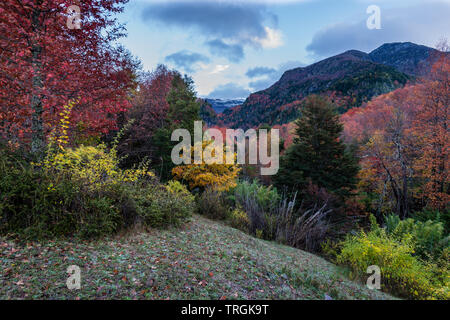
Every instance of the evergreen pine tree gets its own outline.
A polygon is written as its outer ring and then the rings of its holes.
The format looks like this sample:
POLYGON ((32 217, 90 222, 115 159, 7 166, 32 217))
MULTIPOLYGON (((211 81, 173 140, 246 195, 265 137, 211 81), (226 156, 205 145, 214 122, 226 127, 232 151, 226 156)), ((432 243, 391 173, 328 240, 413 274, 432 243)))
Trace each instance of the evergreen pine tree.
POLYGON ((168 118, 172 125, 173 129, 181 128, 186 129, 192 134, 194 129, 194 121, 201 121, 200 114, 200 102, 198 102, 194 88, 194 81, 188 76, 181 77, 181 75, 177 74, 172 81, 172 88, 168 96, 167 101, 169 104, 169 111, 168 118))
POLYGON ((290 190, 304 193, 310 182, 338 196, 345 197, 355 187, 358 168, 358 162, 353 153, 340 139, 343 128, 333 104, 321 96, 310 96, 305 102, 301 111, 301 116, 296 122, 296 135, 293 145, 287 150, 285 155, 280 160, 280 170, 273 180, 278 187, 286 187, 290 190))
POLYGON ((176 143, 171 141, 172 132, 176 129, 187 129, 193 137, 194 121, 200 121, 200 104, 197 100, 196 94, 193 85, 192 79, 186 76, 183 77, 177 73, 172 80, 172 88, 168 95, 167 100, 169 107, 168 115, 166 120, 167 125, 155 132, 152 143, 155 147, 159 156, 160 163, 155 167, 156 171, 160 176, 161 180, 167 180, 171 178, 171 171, 174 167, 171 158, 171 152, 176 143))

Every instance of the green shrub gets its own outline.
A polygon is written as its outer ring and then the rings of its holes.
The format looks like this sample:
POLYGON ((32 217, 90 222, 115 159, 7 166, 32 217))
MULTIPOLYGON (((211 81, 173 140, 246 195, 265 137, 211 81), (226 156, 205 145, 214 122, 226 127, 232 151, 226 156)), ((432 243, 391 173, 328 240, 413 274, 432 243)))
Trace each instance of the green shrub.
POLYGON ((448 280, 450 275, 448 271, 448 262, 444 256, 438 263, 428 262, 420 259, 416 252, 417 243, 427 243, 428 236, 423 236, 421 232, 429 227, 408 221, 400 221, 394 217, 387 217, 386 222, 386 229, 381 228, 377 225, 373 216, 371 216, 372 230, 366 233, 362 231, 357 235, 347 236, 346 240, 340 243, 328 252, 335 252, 338 263, 349 265, 358 276, 365 276, 366 268, 372 265, 380 266, 383 289, 403 297, 414 299, 428 299, 432 298, 449 299, 448 280))
POLYGON ((259 184, 256 180, 251 183, 247 181, 241 181, 237 183, 237 186, 233 189, 231 197, 235 202, 236 206, 242 205, 241 206, 245 205, 245 202, 250 198, 255 200, 257 205, 264 211, 268 213, 273 212, 276 208, 280 200, 280 196, 277 191, 277 189, 270 186, 266 186, 259 184))
MULTIPOLYGON (((100 194, 96 197, 86 199, 83 204, 83 209, 79 211, 82 215, 78 217, 77 221, 78 223, 78 228, 77 233, 82 238, 97 238, 108 235, 114 234, 123 229, 125 229, 125 221, 122 209, 122 205, 118 199, 107 191, 106 193, 100 194)), ((133 208, 133 215, 136 216, 133 208)))
POLYGON ((262 238, 268 240, 275 240, 277 221, 276 212, 281 198, 276 189, 271 186, 265 186, 254 180, 253 182, 243 181, 239 181, 234 189, 230 191, 229 198, 236 208, 241 208, 247 214, 248 222, 248 232, 253 235, 257 235, 262 238))
POLYGON ((423 259, 435 258, 440 255, 445 246, 448 245, 448 238, 445 238, 443 222, 428 220, 424 222, 415 220, 411 218, 401 221, 398 216, 393 214, 386 217, 385 221, 386 225, 386 232, 396 240, 400 241, 406 237, 411 237, 412 243, 416 254, 423 259))
POLYGON ((18 160, 12 155, 0 153, 0 234, 16 235, 23 239, 52 238, 62 236, 75 236, 83 238, 96 238, 117 233, 134 225, 139 221, 150 227, 166 227, 170 225, 179 225, 188 219, 195 210, 194 198, 185 187, 174 181, 163 187, 150 178, 146 170, 139 169, 128 171, 122 171, 110 161, 106 161, 103 152, 98 152, 93 148, 88 153, 92 156, 77 158, 73 152, 74 159, 70 156, 64 157, 70 164, 54 168, 43 166, 36 167, 24 161, 18 160), (83 169, 87 176, 73 173, 83 169), (84 170, 81 164, 88 161, 89 165, 84 170), (99 165, 94 163, 99 159, 99 165))
POLYGON ((1 223, 0 234, 16 234, 25 239, 46 238, 61 236, 79 236, 83 238, 97 237, 112 234, 131 225, 136 219, 136 212, 130 198, 121 186, 105 186, 101 190, 93 191, 85 188, 67 177, 59 177, 56 183, 52 176, 25 163, 10 162, 9 170, 0 167, 0 198, 1 203, 0 210, 1 223))
POLYGON ((10 233, 15 234, 22 233, 27 235, 27 237, 40 237, 46 233, 50 235, 60 232, 69 233, 74 232, 74 222, 75 217, 68 212, 78 190, 77 186, 66 180, 55 186, 51 182, 48 178, 22 163, 16 167, 11 165, 10 170, 1 170, 0 175, 0 215, 1 219, 0 230, 2 234, 10 233))
POLYGON ((391 214, 385 217, 385 224, 387 233, 392 234, 399 224, 400 224, 401 220, 399 216, 394 214, 391 214))
POLYGON ((425 208, 422 210, 414 213, 412 217, 414 220, 419 221, 425 222, 429 220, 430 220, 442 223, 444 227, 444 234, 449 234, 450 232, 450 211, 448 208, 442 211, 435 210, 427 208, 425 208))
POLYGON ((167 186, 162 186, 158 185, 141 189, 134 190, 133 195, 133 199, 136 205, 138 215, 146 227, 165 228, 169 226, 179 226, 190 218, 195 211, 195 199, 187 190, 184 186, 171 183, 167 186))
POLYGON ((222 192, 214 190, 209 188, 205 190, 202 194, 198 196, 197 201, 198 209, 199 213, 209 218, 217 220, 224 220, 228 217, 229 213, 229 206, 226 201, 225 196, 222 192))
POLYGON ((438 284, 441 283, 445 284, 444 287, 447 293, 447 297, 450 297, 450 247, 448 246, 443 249, 443 250, 440 256, 432 263, 432 267, 433 275, 436 280, 438 284))
POLYGON ((414 250, 412 245, 406 241, 402 242, 395 241, 387 236, 383 229, 381 232, 372 231, 368 233, 362 232, 356 236, 348 237, 342 244, 341 250, 337 258, 337 262, 349 265, 359 276, 364 276, 368 267, 375 264, 381 268, 381 277, 384 290, 405 297, 414 299, 429 298, 433 295, 434 289, 430 280, 430 275, 425 266, 417 258, 413 256, 414 250))
POLYGON ((429 256, 432 260, 439 256, 444 248, 444 246, 448 246, 448 237, 449 236, 445 237, 444 232, 444 225, 440 222, 436 222, 429 220, 425 222, 416 222, 415 227, 413 233, 413 238, 415 242, 415 246, 416 252, 421 258, 425 259, 429 256))

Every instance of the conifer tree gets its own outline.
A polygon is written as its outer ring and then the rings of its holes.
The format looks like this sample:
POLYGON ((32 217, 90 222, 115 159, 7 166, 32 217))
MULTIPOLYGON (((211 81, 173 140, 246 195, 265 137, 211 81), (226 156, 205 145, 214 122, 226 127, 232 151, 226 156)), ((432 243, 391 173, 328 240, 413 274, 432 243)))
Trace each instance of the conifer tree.
POLYGON ((166 121, 168 125, 156 131, 153 139, 153 144, 157 149, 156 153, 161 161, 156 169, 162 180, 168 180, 171 176, 171 171, 174 167, 171 158, 171 151, 177 142, 171 142, 171 135, 174 129, 187 129, 193 137, 194 127, 194 121, 201 121, 200 114, 200 104, 197 100, 196 94, 193 85, 192 79, 186 76, 182 77, 179 73, 176 73, 172 81, 172 86, 167 98, 169 106, 168 114, 166 121))
POLYGON ((333 104, 324 98, 316 95, 307 98, 301 110, 301 116, 296 122, 296 135, 293 145, 287 150, 285 155, 280 160, 280 169, 278 174, 275 178, 275 184, 279 187, 286 187, 292 191, 304 192, 311 183, 341 197, 346 197, 356 184, 356 175, 358 171, 358 162, 352 151, 347 148, 340 138, 343 128, 333 104))

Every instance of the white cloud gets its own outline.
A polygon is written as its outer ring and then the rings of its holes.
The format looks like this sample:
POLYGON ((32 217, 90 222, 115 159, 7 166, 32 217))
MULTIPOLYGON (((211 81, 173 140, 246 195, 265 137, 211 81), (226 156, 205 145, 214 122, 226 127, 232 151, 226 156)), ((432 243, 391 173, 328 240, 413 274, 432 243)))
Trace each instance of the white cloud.
POLYGON ((215 64, 209 64, 206 68, 202 70, 198 70, 196 73, 192 74, 192 77, 195 82, 197 92, 200 97, 208 97, 209 94, 217 88, 224 85, 228 83, 233 83, 243 88, 248 88, 247 82, 248 82, 247 78, 242 75, 242 67, 238 65, 222 63, 218 63, 219 67, 215 64), (211 71, 218 71, 214 73, 211 71))
POLYGON ((210 74, 217 74, 222 72, 226 70, 231 66, 228 65, 216 65, 212 71, 211 70, 210 74))
POLYGON ((264 48, 270 48, 270 49, 279 47, 283 45, 283 35, 281 31, 281 30, 272 29, 272 28, 266 26, 265 29, 266 33, 266 37, 264 38, 254 38, 254 42, 259 44, 264 48))

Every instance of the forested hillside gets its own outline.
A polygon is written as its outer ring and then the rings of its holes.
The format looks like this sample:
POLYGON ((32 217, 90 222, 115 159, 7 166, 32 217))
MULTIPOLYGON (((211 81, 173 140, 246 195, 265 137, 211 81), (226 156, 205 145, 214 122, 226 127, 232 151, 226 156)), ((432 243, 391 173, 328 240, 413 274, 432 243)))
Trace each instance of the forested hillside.
POLYGON ((218 119, 222 125, 233 127, 256 127, 264 123, 272 125, 279 124, 284 124, 294 120, 299 116, 299 105, 304 98, 312 94, 320 94, 332 97, 342 113, 354 107, 358 107, 372 98, 402 87, 408 82, 415 81, 417 76, 423 75, 430 71, 430 59, 437 50, 409 43, 393 43, 384 45, 369 54, 354 50, 320 61, 310 66, 291 70, 284 73, 280 80, 267 89, 253 94, 240 106, 225 111, 218 119))
MULTIPOLYGON (((272 27, 266 27, 265 7, 252 1, 252 6, 231 1, 138 2, 142 24, 158 21, 174 28, 147 30, 155 39, 139 59, 118 42, 126 36, 126 26, 120 22, 129 0, 84 0, 73 6, 63 0, 2 0, 0 10, 0 299, 258 299, 432 299, 450 300, 450 191, 449 168, 450 45, 443 39, 434 49, 409 43, 388 43, 368 54, 353 49, 305 67, 290 69, 285 65, 275 68, 257 67, 252 55, 244 69, 242 64, 253 47, 256 54, 285 45, 274 15, 269 18, 272 27), (244 78, 248 80, 282 78, 267 89, 254 93, 242 104, 218 114, 214 109, 230 102, 199 98, 208 90, 220 96, 245 96, 249 90, 229 81, 244 78), (198 38, 185 33, 204 28, 208 30, 198 38), (187 50, 196 42, 203 53, 187 50), (176 38, 171 36, 176 28, 182 29, 176 38), (177 46, 180 51, 167 53, 177 46)), ((139 27, 129 39, 139 49, 139 27)), ((352 46, 338 43, 344 50, 352 46)))

